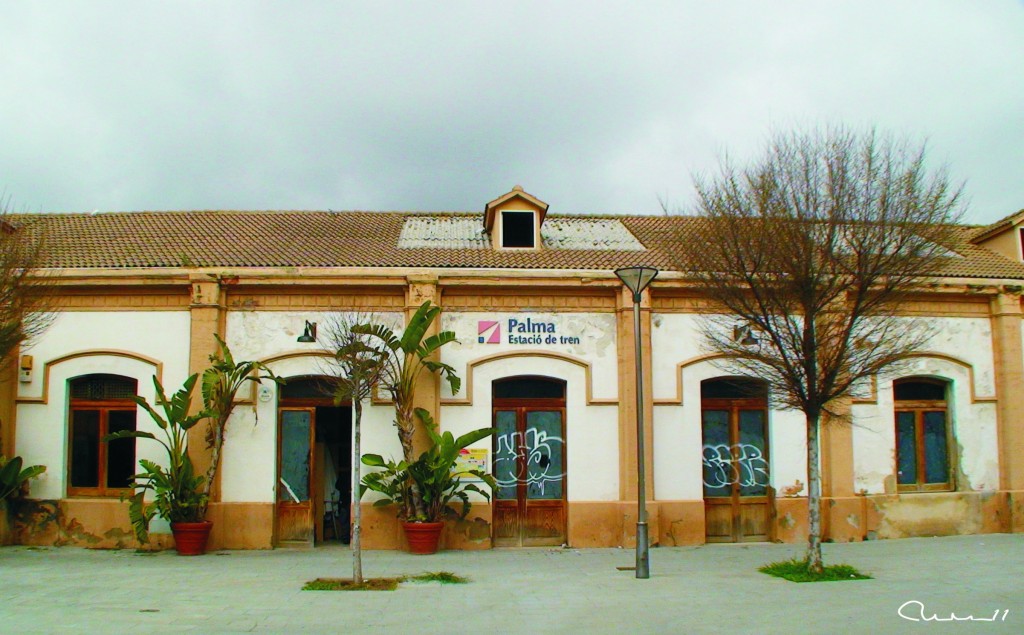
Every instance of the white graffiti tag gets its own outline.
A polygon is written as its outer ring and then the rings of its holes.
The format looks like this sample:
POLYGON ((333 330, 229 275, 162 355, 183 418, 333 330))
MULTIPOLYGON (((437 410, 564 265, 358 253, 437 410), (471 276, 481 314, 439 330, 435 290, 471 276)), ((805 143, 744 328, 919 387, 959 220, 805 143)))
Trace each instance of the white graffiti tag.
POLYGON ((765 486, 769 485, 768 465, 760 448, 749 444, 737 444, 730 446, 725 444, 703 445, 702 458, 704 469, 704 485, 710 488, 719 488, 737 484, 742 487, 765 486))
POLYGON ((564 439, 530 427, 525 433, 525 437, 518 431, 497 436, 497 450, 494 462, 494 471, 499 487, 511 487, 520 482, 536 486, 539 494, 543 495, 547 483, 560 483, 566 474, 562 472, 554 473, 552 457, 561 457, 564 439))

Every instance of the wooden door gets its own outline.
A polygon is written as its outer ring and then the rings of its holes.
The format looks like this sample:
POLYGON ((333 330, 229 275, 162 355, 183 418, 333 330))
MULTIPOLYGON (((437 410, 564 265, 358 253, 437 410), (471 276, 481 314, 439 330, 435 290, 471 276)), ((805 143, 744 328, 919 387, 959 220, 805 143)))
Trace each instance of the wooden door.
POLYGON ((494 409, 494 425, 497 429, 494 441, 494 475, 498 484, 494 497, 494 546, 556 546, 566 543, 566 461, 564 408, 559 404, 546 405, 538 401, 530 405, 496 405, 494 409))
POLYGON ((310 407, 296 408, 281 407, 279 411, 276 523, 277 544, 281 546, 312 546, 314 539, 314 522, 312 494, 312 477, 314 473, 314 457, 313 450, 315 423, 315 408, 310 407))
POLYGON ((732 542, 765 541, 770 539, 771 515, 772 504, 769 472, 766 406, 763 401, 740 399, 713 399, 702 401, 702 426, 703 440, 702 453, 706 530, 706 542, 732 542))

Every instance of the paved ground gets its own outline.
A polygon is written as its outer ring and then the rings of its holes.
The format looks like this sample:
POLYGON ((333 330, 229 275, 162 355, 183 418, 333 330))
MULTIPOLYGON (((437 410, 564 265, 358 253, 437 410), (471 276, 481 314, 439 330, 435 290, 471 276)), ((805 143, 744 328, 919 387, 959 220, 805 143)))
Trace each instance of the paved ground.
POLYGON ((141 554, 130 551, 95 551, 72 548, 0 547, 0 632, 5 633, 476 633, 873 633, 1024 633, 1024 533, 825 545, 826 561, 849 563, 875 576, 874 580, 797 585, 756 572, 759 565, 801 554, 801 546, 766 544, 652 549, 650 580, 637 580, 632 572, 615 569, 633 564, 632 550, 525 549, 442 553, 427 557, 375 550, 364 555, 364 572, 372 577, 449 570, 471 578, 469 585, 405 584, 393 592, 301 592, 303 582, 318 577, 345 577, 351 575, 351 552, 340 547, 303 551, 224 552, 189 558, 169 553, 141 554), (1000 617, 994 622, 912 621, 899 617, 900 606, 907 618, 1000 617))

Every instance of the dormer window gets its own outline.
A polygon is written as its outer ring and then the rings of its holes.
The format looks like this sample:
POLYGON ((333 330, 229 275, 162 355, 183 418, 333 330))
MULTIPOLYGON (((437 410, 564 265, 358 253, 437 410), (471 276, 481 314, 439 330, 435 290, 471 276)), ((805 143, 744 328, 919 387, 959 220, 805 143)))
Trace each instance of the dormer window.
POLYGON ((536 232, 535 213, 531 211, 501 211, 501 247, 506 248, 534 248, 536 244, 536 232))
POLYGON ((548 205, 524 191, 518 184, 509 192, 488 203, 485 207, 483 220, 484 226, 484 233, 490 235, 492 247, 496 249, 541 249, 540 230, 548 209, 548 205))

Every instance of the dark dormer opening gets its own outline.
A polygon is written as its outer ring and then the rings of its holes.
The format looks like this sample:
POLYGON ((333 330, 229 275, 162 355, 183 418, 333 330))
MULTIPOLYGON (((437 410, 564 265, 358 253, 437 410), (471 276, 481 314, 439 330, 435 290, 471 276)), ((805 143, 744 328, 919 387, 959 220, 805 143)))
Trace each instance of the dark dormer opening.
POLYGON ((535 248, 535 229, 534 224, 535 214, 530 211, 502 211, 501 216, 502 222, 501 229, 502 247, 509 248, 535 248))

